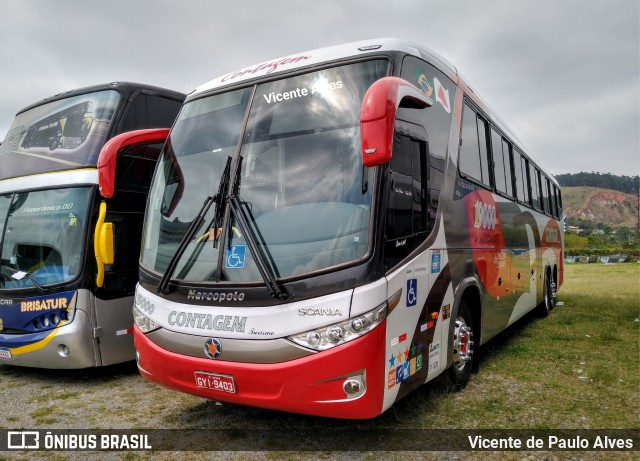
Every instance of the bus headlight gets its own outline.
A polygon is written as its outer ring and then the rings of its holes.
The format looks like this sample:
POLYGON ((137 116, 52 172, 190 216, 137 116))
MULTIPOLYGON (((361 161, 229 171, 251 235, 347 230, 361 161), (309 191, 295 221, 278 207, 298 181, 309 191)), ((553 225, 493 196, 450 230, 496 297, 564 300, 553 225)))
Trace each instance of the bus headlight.
POLYGON ((135 307, 133 307, 133 315, 134 321, 142 333, 148 333, 161 327, 154 322, 135 307))
POLYGON ((307 331, 286 338, 297 344, 314 350, 321 351, 346 343, 364 335, 381 323, 386 318, 388 305, 386 302, 359 316, 337 323, 307 331))

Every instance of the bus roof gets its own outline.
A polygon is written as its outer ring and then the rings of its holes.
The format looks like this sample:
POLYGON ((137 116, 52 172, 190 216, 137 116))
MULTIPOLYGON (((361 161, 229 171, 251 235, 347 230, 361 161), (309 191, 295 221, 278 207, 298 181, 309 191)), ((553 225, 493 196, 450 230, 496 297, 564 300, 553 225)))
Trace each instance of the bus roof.
POLYGON ((359 41, 302 52, 264 62, 222 75, 198 87, 188 95, 187 100, 198 97, 204 94, 262 77, 273 76, 294 70, 343 59, 368 55, 400 52, 422 58, 436 67, 451 78, 456 85, 461 85, 467 94, 471 94, 503 132, 510 137, 522 151, 542 169, 540 162, 524 145, 511 129, 491 107, 473 88, 453 64, 436 52, 425 46, 414 42, 392 37, 359 41))
POLYGON ((190 96, 191 97, 256 78, 261 77, 275 75, 279 73, 320 63, 334 61, 345 58, 362 56, 373 53, 396 52, 405 52, 413 55, 425 57, 428 61, 448 74, 458 75, 455 67, 435 52, 418 44, 396 38, 380 38, 355 42, 298 53, 247 67, 218 77, 198 87, 190 96))
POLYGON ((185 97, 184 94, 176 91, 151 85, 129 82, 113 82, 89 86, 59 93, 25 107, 18 111, 16 115, 20 114, 36 107, 55 101, 65 99, 70 97, 104 90, 113 89, 121 92, 127 94, 137 90, 142 90, 154 94, 159 94, 172 99, 183 101, 185 97))

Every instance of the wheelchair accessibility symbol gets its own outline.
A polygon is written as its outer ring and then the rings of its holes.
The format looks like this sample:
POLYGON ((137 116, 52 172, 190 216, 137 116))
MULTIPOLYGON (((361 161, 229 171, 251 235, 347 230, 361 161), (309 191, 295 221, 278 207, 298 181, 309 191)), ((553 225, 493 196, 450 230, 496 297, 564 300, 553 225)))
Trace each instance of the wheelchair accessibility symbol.
POLYGON ((225 269, 242 269, 245 267, 246 249, 246 245, 233 245, 230 249, 226 251, 225 264, 225 269))
POLYGON ((408 307, 416 305, 417 301, 417 279, 407 279, 407 285, 406 304, 408 307))

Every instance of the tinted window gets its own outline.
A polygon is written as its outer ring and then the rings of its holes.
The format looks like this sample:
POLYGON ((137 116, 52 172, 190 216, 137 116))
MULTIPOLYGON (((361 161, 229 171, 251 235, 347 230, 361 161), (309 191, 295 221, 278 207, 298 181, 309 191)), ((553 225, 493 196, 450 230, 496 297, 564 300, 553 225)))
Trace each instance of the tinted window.
POLYGON ((172 126, 175 119, 182 104, 181 102, 171 99, 155 95, 140 93, 129 106, 118 132, 126 132, 139 129, 154 128, 167 128, 172 126))
POLYGON ((551 194, 550 185, 549 179, 546 177, 544 177, 544 184, 543 195, 545 211, 551 215, 555 215, 555 212, 553 208, 552 203, 550 199, 551 194))
POLYGON ((506 193, 507 189, 505 175, 505 168, 503 154, 502 138, 497 132, 492 129, 491 131, 492 149, 494 165, 494 177, 496 188, 499 192, 506 193))
POLYGON ((426 199, 426 192, 423 186, 427 184, 426 149, 425 142, 402 135, 396 134, 394 138, 394 148, 390 176, 390 190, 387 223, 387 239, 394 239, 407 237, 427 230, 428 214, 426 199))
POLYGON ((541 203, 540 194, 539 183, 536 172, 537 171, 533 164, 529 164, 529 179, 531 188, 531 192, 532 204, 534 208, 539 209, 541 208, 541 203))
POLYGON ((517 198, 519 200, 522 202, 526 201, 525 197, 526 197, 524 189, 525 189, 525 177, 523 174, 522 159, 520 155, 517 151, 514 151, 514 171, 515 183, 517 198))
POLYGON ((482 169, 482 181, 487 187, 491 187, 490 177, 489 172, 490 158, 487 146, 488 141, 487 136, 487 124, 482 118, 478 117, 477 119, 478 131, 480 158, 482 169))
POLYGON ((115 89, 73 96, 41 105, 18 114, 0 147, 0 158, 2 162, 0 169, 0 179, 87 166, 95 166, 101 148, 111 127, 115 112, 121 99, 120 94, 115 89))
POLYGON ((503 139, 503 145, 502 150, 504 158, 505 179, 506 183, 506 192, 510 197, 514 197, 513 185, 511 161, 511 145, 507 141, 503 139))
POLYGON ((478 138, 478 131, 475 111, 465 104, 464 109, 461 134, 461 143, 459 159, 459 166, 460 170, 463 174, 480 182, 482 181, 482 166, 480 160, 480 156, 478 138))
POLYGON ((558 213, 558 217, 560 217, 561 216, 563 211, 562 208, 561 190, 559 188, 554 186, 556 192, 556 196, 558 213))

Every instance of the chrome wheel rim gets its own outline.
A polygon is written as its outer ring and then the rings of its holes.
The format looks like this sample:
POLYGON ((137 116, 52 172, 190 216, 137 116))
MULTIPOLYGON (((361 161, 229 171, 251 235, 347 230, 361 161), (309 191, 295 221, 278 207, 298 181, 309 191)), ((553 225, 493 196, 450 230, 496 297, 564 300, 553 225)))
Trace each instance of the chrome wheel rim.
POLYGON ((474 344, 473 339, 473 332, 462 317, 458 317, 455 322, 453 348, 453 363, 456 368, 461 371, 473 357, 473 348, 474 344))

